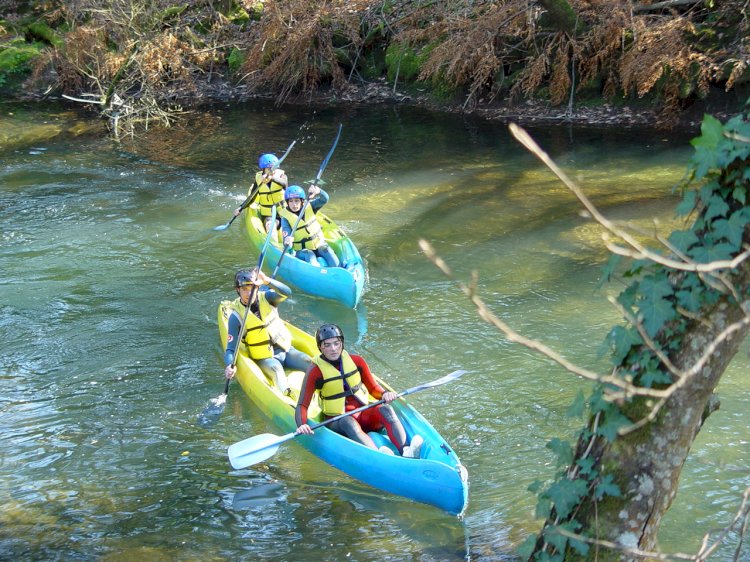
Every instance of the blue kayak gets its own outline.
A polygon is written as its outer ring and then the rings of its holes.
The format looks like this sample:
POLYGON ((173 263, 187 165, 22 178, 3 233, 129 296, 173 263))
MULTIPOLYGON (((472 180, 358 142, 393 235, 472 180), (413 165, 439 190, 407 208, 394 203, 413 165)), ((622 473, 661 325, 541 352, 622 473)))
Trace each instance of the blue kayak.
MULTIPOLYGON (((317 428, 313 436, 299 435, 294 440, 319 458, 350 476, 375 488, 419 502, 435 506, 452 514, 461 515, 465 511, 468 500, 468 473, 451 447, 430 423, 404 399, 400 398, 391 403, 403 423, 409 442, 415 434, 424 437, 420 458, 406 458, 366 447, 325 427, 317 428)), ((258 367, 247 355, 244 345, 239 352, 236 377, 244 391, 256 407, 280 430, 293 433, 296 428, 294 412, 303 376, 299 371, 287 373, 293 392, 293 398, 285 396, 265 377, 258 367)), ((318 354, 314 337, 288 323, 295 347, 313 356, 318 354)), ((226 346, 227 320, 231 311, 229 300, 219 305, 218 321, 222 346, 226 346)), ((310 421, 319 423, 324 420, 316 401, 312 401, 308 412, 310 421)), ((376 444, 392 447, 388 438, 384 432, 369 432, 376 444)), ((381 380, 377 380, 384 388, 392 389, 381 380)))
MULTIPOLYGON (((355 308, 359 302, 364 291, 366 276, 365 265, 356 247, 349 237, 325 214, 318 212, 318 216, 326 241, 340 260, 342 267, 319 267, 299 259, 290 253, 285 256, 277 273, 277 278, 310 295, 337 301, 351 308, 355 308)), ((266 238, 265 229, 258 213, 259 207, 256 202, 245 210, 245 227, 252 245, 260 252, 266 238)), ((280 240, 276 237, 269 246, 265 262, 265 268, 270 275, 281 257, 282 247, 280 240)))

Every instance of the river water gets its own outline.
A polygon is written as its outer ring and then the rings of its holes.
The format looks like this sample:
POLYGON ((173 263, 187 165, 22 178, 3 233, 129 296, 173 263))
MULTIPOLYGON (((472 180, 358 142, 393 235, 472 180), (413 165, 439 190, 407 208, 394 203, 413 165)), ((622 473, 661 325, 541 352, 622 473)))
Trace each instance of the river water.
MULTIPOLYGON (((620 317, 607 300, 624 285, 597 286, 605 255, 598 228, 580 214, 575 198, 499 124, 406 108, 277 109, 262 106, 220 107, 187 117, 174 128, 115 143, 95 118, 64 106, 0 105, 0 217, 3 231, 0 258, 0 431, 0 559, 53 560, 514 560, 514 548, 539 526, 529 485, 555 474, 554 457, 544 445, 553 438, 569 439, 582 422, 565 416, 577 392, 589 386, 546 359, 509 342, 479 318, 469 301, 419 251, 418 238, 429 240, 461 281, 478 272, 477 289, 491 310, 522 334, 539 340, 580 365, 606 373, 607 361, 598 354, 606 334, 620 317), (356 311, 297 293, 281 307, 283 317, 312 332, 323 321, 341 324, 350 350, 364 355, 375 371, 398 390, 433 380, 459 367, 470 371, 459 380, 409 399, 453 446, 470 472, 470 504, 464 520, 369 488, 322 464, 292 441, 264 464, 233 472, 226 458, 227 445, 258 433, 276 432, 234 385, 222 418, 211 428, 198 427, 195 416, 224 388, 215 310, 220 299, 232 298, 233 273, 257 260, 237 223, 224 232, 214 232, 244 197, 261 151, 281 153, 293 139, 298 143, 283 166, 295 184, 314 178, 341 122, 342 138, 323 176, 331 199, 326 211, 352 236, 369 267, 368 290, 356 311)), ((533 136, 611 219, 628 220, 648 231, 673 222, 673 186, 680 180, 691 152, 686 135, 553 127, 530 128, 533 136)), ((720 384, 722 406, 706 424, 683 471, 680 491, 659 538, 664 551, 696 552, 704 532, 727 525, 749 484, 747 349, 742 350, 720 384)), ((721 547, 715 560, 730 560, 736 543, 721 547)))

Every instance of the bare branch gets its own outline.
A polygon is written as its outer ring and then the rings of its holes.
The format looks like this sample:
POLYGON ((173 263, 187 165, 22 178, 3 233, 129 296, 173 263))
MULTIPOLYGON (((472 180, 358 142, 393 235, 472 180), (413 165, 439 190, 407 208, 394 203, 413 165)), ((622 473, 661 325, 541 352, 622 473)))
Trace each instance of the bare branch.
POLYGON ((625 242, 634 249, 635 254, 612 243, 604 236, 605 243, 608 249, 614 253, 631 257, 635 256, 639 259, 647 259, 676 270, 702 272, 712 272, 717 270, 735 267, 741 263, 750 256, 750 249, 744 252, 731 261, 720 261, 703 264, 674 261, 648 249, 626 231, 617 227, 616 223, 605 218, 582 191, 555 163, 537 144, 524 129, 512 122, 508 127, 516 139, 541 160, 566 186, 579 200, 590 214, 592 218, 610 233, 625 242))

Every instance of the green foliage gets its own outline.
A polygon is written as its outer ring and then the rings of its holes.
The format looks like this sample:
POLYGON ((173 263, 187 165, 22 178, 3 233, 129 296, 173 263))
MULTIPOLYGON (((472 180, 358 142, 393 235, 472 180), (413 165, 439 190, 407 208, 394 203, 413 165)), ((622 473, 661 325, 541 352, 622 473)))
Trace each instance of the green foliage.
POLYGON ((45 44, 40 42, 27 43, 22 39, 18 38, 0 47, 0 86, 3 86, 10 82, 12 77, 19 77, 29 72, 31 61, 39 55, 45 47, 45 44))
POLYGON ((28 35, 35 39, 41 40, 55 47, 61 47, 64 43, 64 42, 57 32, 42 22, 34 22, 26 26, 25 30, 28 35))
POLYGON ((391 43, 386 50, 385 60, 388 80, 393 82, 398 76, 398 80, 406 81, 410 81, 414 79, 419 75, 424 58, 419 56, 415 50, 408 46, 395 43, 391 43))
POLYGON ((167 8, 161 12, 160 17, 161 21, 167 22, 178 17, 187 9, 187 5, 183 5, 179 6, 172 6, 167 8))
POLYGON ((547 443, 547 448, 551 450, 556 454, 558 467, 561 466, 567 466, 573 461, 573 450, 569 442, 555 438, 547 443))
POLYGON ((246 59, 246 56, 244 52, 234 47, 227 58, 227 62, 230 72, 234 74, 237 73, 242 66, 246 59))
POLYGON ((243 25, 247 23, 252 19, 250 15, 242 6, 238 5, 233 5, 231 11, 227 14, 227 18, 231 21, 236 24, 243 25))
POLYGON ((257 0, 248 6, 246 2, 245 6, 252 21, 260 21, 263 15, 264 11, 264 5, 262 0, 257 0))
POLYGON ((588 481, 583 479, 577 479, 571 480, 567 478, 563 478, 553 483, 545 492, 555 507, 557 516, 563 519, 567 518, 575 507, 579 504, 582 498, 586 495, 588 488, 588 481))
POLYGON ((385 63, 385 50, 372 50, 367 53, 358 60, 361 66, 360 72, 364 79, 375 79, 379 77, 384 73, 386 68, 385 63))

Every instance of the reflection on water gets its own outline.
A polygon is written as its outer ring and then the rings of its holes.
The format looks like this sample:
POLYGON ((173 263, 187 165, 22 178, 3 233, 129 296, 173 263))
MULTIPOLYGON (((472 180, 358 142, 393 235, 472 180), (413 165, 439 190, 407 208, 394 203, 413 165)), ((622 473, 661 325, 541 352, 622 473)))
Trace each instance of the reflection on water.
MULTIPOLYGON (((565 418, 565 410, 583 384, 528 350, 510 344, 479 319, 471 305, 421 254, 416 240, 426 238, 462 280, 478 273, 478 289, 490 308, 521 333, 539 339, 585 367, 607 369, 596 351, 618 314, 605 301, 619 286, 596 290, 599 267, 606 257, 598 228, 584 218, 571 194, 512 139, 503 125, 401 108, 340 108, 309 113, 260 107, 222 108, 194 115, 176 127, 117 144, 100 136, 100 124, 62 108, 18 108, 0 115, 0 242, 0 398, 2 433, 0 549, 10 557, 29 559, 145 559, 505 560, 537 525, 529 483, 553 476, 552 456, 544 446, 551 437, 568 438, 581 422, 565 418), (375 372, 399 390, 440 377, 459 367, 470 371, 459 381, 413 396, 411 402, 450 441, 471 473, 470 505, 464 521, 354 482, 292 443, 264 464, 232 472, 226 458, 227 445, 258 433, 279 431, 250 406, 237 384, 231 388, 225 409, 209 428, 199 427, 195 416, 224 389, 223 371, 215 318, 218 301, 233 297, 233 273, 257 260, 237 225, 217 233, 246 194, 260 152, 282 152, 293 139, 298 143, 283 166, 296 184, 314 177, 340 122, 344 124, 341 140, 323 176, 332 199, 327 210, 357 244, 369 267, 369 289, 356 311, 299 293, 281 306, 282 316, 310 332, 332 320, 343 327, 350 350, 365 355, 375 372)), ((679 180, 690 152, 686 138, 665 139, 632 132, 559 129, 538 129, 531 133, 609 217, 651 229, 653 216, 667 229, 673 224, 671 187, 679 180)), ((746 355, 737 358, 722 382, 722 409, 709 419, 683 472, 680 493, 660 535, 663 550, 695 551, 704 529, 726 525, 726 513, 734 513, 747 481, 746 355)))

